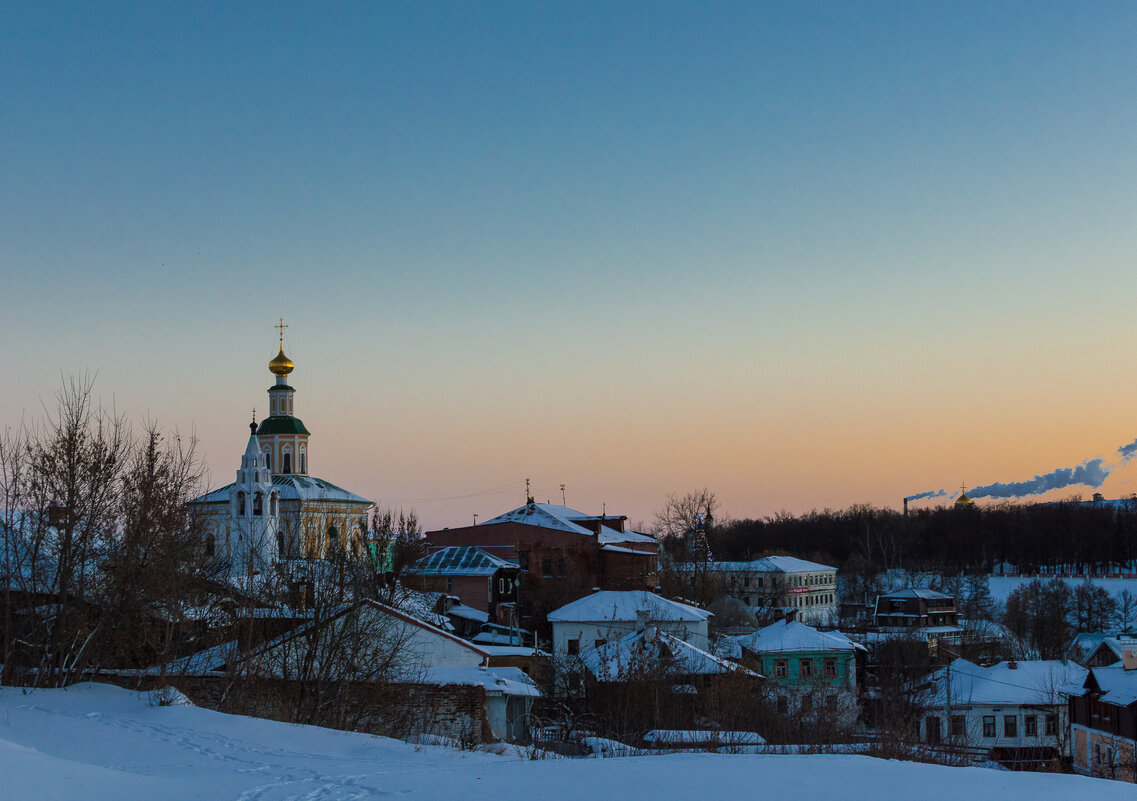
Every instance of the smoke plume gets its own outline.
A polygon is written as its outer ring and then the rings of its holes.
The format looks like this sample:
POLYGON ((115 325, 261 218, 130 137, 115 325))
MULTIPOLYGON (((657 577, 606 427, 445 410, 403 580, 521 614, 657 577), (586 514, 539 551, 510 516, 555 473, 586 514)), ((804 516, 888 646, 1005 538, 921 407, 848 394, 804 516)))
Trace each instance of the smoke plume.
POLYGON ((1131 444, 1121 446, 1117 450, 1118 454, 1122 456, 1122 464, 1128 463, 1134 456, 1137 456, 1137 438, 1131 444))
POLYGON ((943 489, 936 491, 926 491, 909 496, 904 500, 909 501, 919 500, 929 498, 944 497, 949 494, 943 489))
MULTIPOLYGON (((1105 464, 1102 458, 1089 459, 1075 468, 1061 468, 1044 475, 1036 475, 1033 480, 1008 483, 997 483, 969 490, 967 494, 972 498, 990 497, 997 498, 1009 498, 1041 494, 1052 490, 1074 485, 1088 485, 1094 488, 1099 487, 1113 470, 1113 466, 1105 464)), ((1137 442, 1132 446, 1125 446, 1137 449, 1137 442)))

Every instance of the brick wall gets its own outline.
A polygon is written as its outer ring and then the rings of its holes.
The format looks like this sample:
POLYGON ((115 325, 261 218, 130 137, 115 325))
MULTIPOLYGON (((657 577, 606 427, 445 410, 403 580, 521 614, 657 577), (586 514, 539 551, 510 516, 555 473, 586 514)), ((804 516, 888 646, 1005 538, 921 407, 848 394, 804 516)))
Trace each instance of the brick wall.
POLYGON ((259 679, 245 685, 227 676, 194 676, 162 677, 119 674, 101 674, 94 680, 136 691, 148 691, 171 685, 199 707, 287 722, 297 722, 401 738, 420 733, 451 737, 469 746, 493 741, 487 720, 485 689, 477 685, 385 684, 330 684, 320 689, 326 697, 337 697, 337 703, 328 705, 334 711, 319 718, 297 714, 295 710, 296 685, 282 680, 259 679))

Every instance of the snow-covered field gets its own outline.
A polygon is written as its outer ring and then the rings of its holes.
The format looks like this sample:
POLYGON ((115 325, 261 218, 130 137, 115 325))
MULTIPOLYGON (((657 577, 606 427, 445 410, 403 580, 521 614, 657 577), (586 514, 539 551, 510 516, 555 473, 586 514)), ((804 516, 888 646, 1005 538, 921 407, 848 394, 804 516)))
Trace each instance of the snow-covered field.
MULTIPOLYGON (((1009 595, 1016 587, 1034 580, 1035 577, 1014 577, 990 576, 988 580, 989 589, 994 599, 1003 604, 1009 595)), ((1126 588, 1137 597, 1137 579, 1109 578, 1092 578, 1091 583, 1103 588, 1115 598, 1126 588)), ((1083 578, 1062 578, 1073 590, 1079 584, 1086 580, 1083 578)), ((1050 581, 1052 577, 1041 577, 1043 581, 1050 581)))
POLYGON ((178 801, 189 798, 213 801, 372 799, 485 799, 489 801, 663 801, 711 797, 830 798, 894 801, 997 798, 1001 801, 1040 801, 1092 798, 1098 801, 1137 797, 1134 786, 1082 777, 1002 772, 978 768, 962 769, 878 760, 860 756, 756 756, 678 755, 606 759, 528 761, 407 744, 369 736, 226 715, 187 706, 153 706, 145 696, 106 686, 84 685, 65 690, 25 692, 11 688, 0 689, 0 798, 32 801, 178 801))

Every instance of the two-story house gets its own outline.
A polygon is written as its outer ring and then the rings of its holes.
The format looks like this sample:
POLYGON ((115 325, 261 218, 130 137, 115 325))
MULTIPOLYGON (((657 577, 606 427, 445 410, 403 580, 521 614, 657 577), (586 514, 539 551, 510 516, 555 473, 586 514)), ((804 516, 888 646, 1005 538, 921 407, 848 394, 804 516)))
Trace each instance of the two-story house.
POLYGON ((1006 661, 984 668, 964 659, 957 659, 928 677, 927 685, 918 698, 925 715, 921 731, 922 739, 930 745, 950 744, 986 749, 990 759, 1015 769, 1038 769, 1070 754, 1065 686, 1083 681, 1087 670, 1071 662, 1054 660, 1006 661))
POLYGON ((1103 667, 1090 667, 1082 682, 1073 682, 1065 689, 1068 693, 1074 767, 1080 772, 1133 782, 1137 780, 1137 643, 1123 648, 1121 662, 1103 667))
POLYGON ((729 655, 751 669, 767 677, 767 689, 775 699, 779 713, 784 716, 792 713, 806 719, 827 712, 838 725, 852 725, 858 714, 858 657, 866 653, 866 648, 837 631, 820 631, 801 622, 786 619, 746 635, 723 638, 716 650, 723 655, 729 655))
POLYGON ((595 590, 655 590, 658 585, 658 542, 650 536, 629 530, 626 525, 626 516, 591 515, 560 505, 534 503, 531 498, 527 504, 478 525, 427 532, 424 537, 432 551, 452 546, 473 546, 501 558, 517 563, 519 567, 518 606, 521 626, 542 628, 548 612, 595 590))
POLYGON ((676 567, 687 574, 693 586, 698 580, 700 571, 712 572, 723 593, 738 600, 756 612, 774 613, 813 623, 825 623, 836 618, 838 607, 836 580, 837 568, 789 556, 777 555, 749 561, 697 562, 684 563, 676 567))
POLYGON ((878 596, 875 614, 875 624, 881 628, 937 628, 958 626, 958 614, 954 598, 949 595, 929 589, 910 588, 878 596))

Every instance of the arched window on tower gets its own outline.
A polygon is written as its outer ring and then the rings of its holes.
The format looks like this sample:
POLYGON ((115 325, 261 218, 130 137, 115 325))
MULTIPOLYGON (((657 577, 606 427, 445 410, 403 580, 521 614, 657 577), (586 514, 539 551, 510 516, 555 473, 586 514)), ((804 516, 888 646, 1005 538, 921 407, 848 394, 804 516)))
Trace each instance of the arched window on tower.
POLYGON ((205 554, 207 558, 212 558, 216 556, 216 536, 212 533, 208 533, 205 538, 205 554))
POLYGON ((292 454, 289 452, 285 452, 283 455, 283 460, 282 473, 286 474, 290 474, 292 472, 291 465, 291 458, 292 454))
POLYGON ((271 450, 266 450, 264 453, 266 462, 266 466, 271 473, 272 467, 272 454, 271 450))
POLYGON ((327 539, 326 558, 332 559, 339 551, 339 533, 337 529, 334 525, 329 525, 327 532, 327 539))
POLYGON ((306 474, 306 453, 302 451, 300 454, 300 474, 306 474))
POLYGON ((254 495, 253 504, 253 516, 263 516, 263 497, 262 493, 258 492, 254 495))
POLYGON ((244 491, 239 491, 237 494, 237 516, 247 516, 246 499, 246 495, 244 491))

